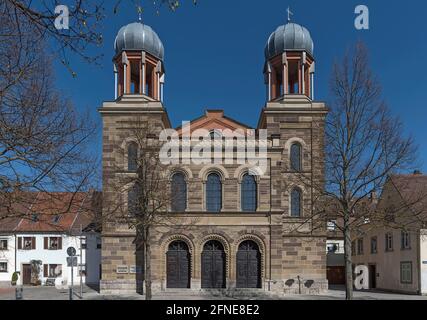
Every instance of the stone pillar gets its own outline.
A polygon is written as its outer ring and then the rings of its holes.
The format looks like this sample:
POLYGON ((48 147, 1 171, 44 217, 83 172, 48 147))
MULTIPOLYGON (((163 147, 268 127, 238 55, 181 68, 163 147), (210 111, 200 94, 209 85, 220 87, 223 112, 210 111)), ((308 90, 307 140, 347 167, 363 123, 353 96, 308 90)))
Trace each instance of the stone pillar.
POLYGON ((114 83, 115 101, 118 97, 118 72, 117 65, 118 64, 114 63, 114 83))

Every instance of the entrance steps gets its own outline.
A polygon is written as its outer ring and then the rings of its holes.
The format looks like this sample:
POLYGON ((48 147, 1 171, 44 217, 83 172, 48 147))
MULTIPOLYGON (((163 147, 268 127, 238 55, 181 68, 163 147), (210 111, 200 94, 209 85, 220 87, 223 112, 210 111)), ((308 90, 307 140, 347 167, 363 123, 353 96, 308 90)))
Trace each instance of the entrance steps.
POLYGON ((183 296, 198 297, 196 296, 205 297, 211 297, 220 299, 224 298, 245 299, 263 299, 261 298, 270 299, 279 298, 277 294, 270 291, 266 291, 262 289, 203 289, 199 290, 183 289, 168 289, 157 294, 165 297, 169 297, 172 299, 175 297, 183 296))

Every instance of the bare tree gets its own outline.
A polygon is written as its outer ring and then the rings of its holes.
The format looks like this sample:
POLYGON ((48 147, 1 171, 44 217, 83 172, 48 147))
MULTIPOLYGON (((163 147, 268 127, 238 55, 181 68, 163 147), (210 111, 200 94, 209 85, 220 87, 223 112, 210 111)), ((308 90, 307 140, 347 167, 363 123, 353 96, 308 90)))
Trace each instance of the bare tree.
MULTIPOLYGON (((70 101, 62 97, 61 93, 54 88, 54 77, 52 71, 52 59, 45 51, 45 45, 41 38, 38 30, 30 23, 15 16, 10 16, 1 11, 0 16, 1 29, 9 35, 0 37, 0 199, 2 207, 0 218, 16 217, 17 213, 13 205, 18 203, 29 208, 32 200, 27 198, 25 191, 46 191, 57 190, 75 192, 84 190, 93 174, 96 163, 85 151, 85 147, 95 129, 91 122, 76 112, 70 101), (20 30, 18 35, 13 33, 16 28, 20 30)), ((26 210, 19 210, 20 214, 26 210)))
MULTIPOLYGON (((370 229, 388 224, 387 216, 390 212, 378 208, 376 198, 372 196, 380 193, 391 175, 412 170, 416 164, 417 148, 411 137, 405 137, 402 123, 397 117, 393 116, 381 96, 381 86, 369 67, 367 49, 362 43, 358 43, 347 53, 342 60, 334 64, 330 84, 331 94, 330 109, 325 128, 325 159, 313 159, 325 164, 325 180, 315 184, 303 173, 299 174, 301 182, 309 186, 313 193, 314 200, 312 213, 295 229, 302 230, 302 226, 311 225, 309 233, 325 228, 324 221, 333 219, 337 221, 336 228, 344 235, 344 253, 346 276, 346 299, 353 299, 352 248, 352 238, 366 232, 369 224, 370 229)), ((423 194, 413 200, 418 204, 427 194, 423 194)))
POLYGON ((114 168, 114 178, 109 179, 109 187, 111 191, 108 197, 104 197, 103 204, 103 223, 114 227, 124 224, 136 233, 135 242, 137 250, 142 249, 144 260, 145 295, 147 300, 152 300, 151 251, 154 234, 161 233, 164 228, 186 229, 194 223, 187 219, 184 226, 184 219, 179 219, 171 211, 173 201, 180 201, 185 200, 179 198, 180 190, 171 190, 170 175, 171 167, 160 162, 160 150, 163 143, 159 140, 160 126, 139 117, 132 121, 132 126, 128 138, 132 143, 132 148, 130 152, 127 146, 120 152, 127 157, 128 168, 126 170, 116 164, 114 168))

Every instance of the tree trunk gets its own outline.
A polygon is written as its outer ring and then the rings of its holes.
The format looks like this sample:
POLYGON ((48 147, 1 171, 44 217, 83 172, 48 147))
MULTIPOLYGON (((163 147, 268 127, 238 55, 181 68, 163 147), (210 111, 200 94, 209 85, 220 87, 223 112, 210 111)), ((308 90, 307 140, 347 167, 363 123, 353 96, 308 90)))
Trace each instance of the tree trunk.
MULTIPOLYGON (((352 259, 352 247, 350 230, 348 226, 344 226, 344 247, 345 267, 346 295, 346 300, 352 300, 353 298, 353 282, 352 259)), ((347 224, 347 221, 343 223, 347 224)))
POLYGON ((149 231, 148 227, 145 231, 145 283, 145 292, 146 300, 152 300, 151 275, 151 247, 149 231))

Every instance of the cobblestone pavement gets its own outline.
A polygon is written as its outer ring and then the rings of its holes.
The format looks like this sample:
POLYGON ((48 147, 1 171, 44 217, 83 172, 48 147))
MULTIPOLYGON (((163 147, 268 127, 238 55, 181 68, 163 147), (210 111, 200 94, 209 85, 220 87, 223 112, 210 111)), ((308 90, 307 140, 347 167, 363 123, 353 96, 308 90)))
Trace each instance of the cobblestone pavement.
MULTIPOLYGON (((23 292, 23 296, 24 300, 69 300, 69 290, 66 288, 60 289, 52 287, 24 287, 23 292)), ((279 297, 273 298, 268 296, 258 297, 242 297, 241 300, 266 300, 270 299, 291 300, 343 300, 345 296, 345 291, 341 288, 334 288, 325 295, 318 296, 300 295, 292 295, 284 297, 279 297)), ((427 296, 422 296, 408 295, 380 292, 355 292, 353 297, 357 300, 427 300, 427 296)), ((221 297, 213 295, 193 293, 183 294, 173 293, 169 292, 161 295, 155 295, 152 300, 238 300, 237 298, 221 297)), ((138 295, 124 295, 126 296, 111 295, 107 296, 99 294, 95 289, 84 286, 83 291, 83 299, 88 300, 144 300, 144 296, 138 295)), ((15 288, 0 288, 0 300, 15 300, 15 288)), ((74 294, 74 300, 81 300, 79 296, 80 288, 76 286, 74 294)))

